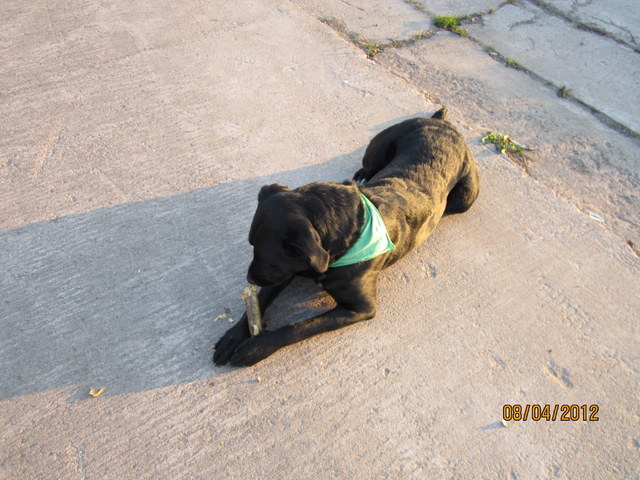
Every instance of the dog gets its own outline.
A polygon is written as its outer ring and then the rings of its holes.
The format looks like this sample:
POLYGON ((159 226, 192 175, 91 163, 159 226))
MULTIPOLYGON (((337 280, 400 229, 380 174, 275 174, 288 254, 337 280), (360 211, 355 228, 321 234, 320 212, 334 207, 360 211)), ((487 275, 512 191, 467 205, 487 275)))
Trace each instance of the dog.
POLYGON ((248 366, 257 363, 283 347, 321 333, 334 330, 374 317, 376 313, 377 278, 380 272, 395 263, 428 237, 444 214, 462 213, 469 209, 479 194, 479 177, 475 162, 461 134, 445 118, 447 111, 444 107, 429 118, 413 118, 387 128, 374 137, 365 151, 361 169, 356 172, 352 180, 341 183, 311 183, 292 190, 278 183, 262 187, 259 192, 257 209, 250 228, 249 242, 253 247, 253 259, 248 270, 247 281, 261 287, 258 296, 262 314, 296 275, 316 279, 336 301, 336 307, 316 317, 250 336, 246 314, 218 340, 212 360, 218 365, 248 366))

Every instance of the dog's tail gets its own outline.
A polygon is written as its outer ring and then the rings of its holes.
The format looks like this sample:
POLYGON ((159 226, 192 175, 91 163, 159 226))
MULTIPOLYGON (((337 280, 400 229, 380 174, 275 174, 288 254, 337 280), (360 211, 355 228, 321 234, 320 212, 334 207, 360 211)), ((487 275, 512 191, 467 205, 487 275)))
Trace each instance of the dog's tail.
POLYGON ((446 107, 443 106, 443 107, 432 115, 432 118, 444 120, 446 115, 448 111, 446 107))

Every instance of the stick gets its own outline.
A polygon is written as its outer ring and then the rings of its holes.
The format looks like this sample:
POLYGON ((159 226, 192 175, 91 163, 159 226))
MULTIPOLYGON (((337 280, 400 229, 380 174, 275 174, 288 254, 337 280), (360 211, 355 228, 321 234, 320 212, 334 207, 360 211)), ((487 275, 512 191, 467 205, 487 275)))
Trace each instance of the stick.
POLYGON ((260 311, 260 307, 257 293, 258 293, 257 287, 254 285, 249 285, 243 289, 243 294, 239 297, 245 301, 246 311, 250 335, 254 336, 259 334, 263 328, 263 324, 260 311))

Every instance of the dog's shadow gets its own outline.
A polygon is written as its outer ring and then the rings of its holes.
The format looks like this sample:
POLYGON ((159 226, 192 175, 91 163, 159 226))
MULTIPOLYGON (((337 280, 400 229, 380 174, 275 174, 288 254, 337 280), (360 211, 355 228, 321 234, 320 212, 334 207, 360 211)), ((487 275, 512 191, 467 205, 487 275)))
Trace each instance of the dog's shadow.
MULTIPOLYGON (((275 174, 217 185, 185 194, 121 205, 0 232, 0 358, 5 373, 0 381, 0 400, 52 390, 64 390, 68 400, 85 399, 90 388, 106 387, 105 395, 118 395, 204 379, 229 370, 212 364, 212 346, 231 324, 229 320, 238 321, 245 308, 240 296, 252 253, 247 237, 261 185, 279 182, 294 187, 315 181, 343 181, 351 178, 360 165, 366 145, 324 163, 275 174)), ((296 281, 271 307, 267 317, 272 328, 311 317, 333 307, 333 300, 311 281, 296 281)), ((372 134, 404 118, 373 127, 372 134)))
MULTIPOLYGON (((55 389, 67 389, 69 399, 86 398, 89 388, 106 387, 105 395, 135 392, 206 378, 224 371, 213 364, 211 347, 230 325, 229 319, 239 319, 245 307, 239 296, 246 283, 245 276, 252 254, 247 239, 250 223, 257 204, 257 193, 262 185, 277 182, 293 187, 314 181, 342 181, 351 177, 359 167, 363 148, 324 163, 267 176, 223 184, 189 193, 98 210, 0 232, 0 264, 4 273, 0 279, 0 355, 5 374, 0 382, 0 400, 55 389)), ((293 288, 274 304, 270 314, 275 326, 312 316, 317 308, 330 308, 330 300, 311 283, 301 282, 301 290, 293 288)))
POLYGON ((332 297, 326 293, 322 287, 310 279, 300 278, 296 278, 292 283, 274 302, 269 308, 265 316, 265 320, 269 329, 275 329, 288 324, 308 319, 334 308, 336 304, 332 297))

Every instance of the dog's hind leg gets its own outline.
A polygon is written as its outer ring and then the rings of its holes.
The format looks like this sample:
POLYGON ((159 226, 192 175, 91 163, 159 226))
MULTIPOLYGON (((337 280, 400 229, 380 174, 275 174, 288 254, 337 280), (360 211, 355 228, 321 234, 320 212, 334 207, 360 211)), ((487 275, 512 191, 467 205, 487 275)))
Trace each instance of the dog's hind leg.
MULTIPOLYGON (((359 169, 354 175, 353 180, 360 183, 365 183, 388 165, 393 160, 404 137, 408 136, 427 125, 433 125, 433 122, 427 118, 412 118, 387 128, 378 134, 372 139, 365 152, 362 162, 363 168, 359 169)), ((443 107, 433 114, 431 119, 444 120, 448 112, 446 107, 443 107)))
POLYGON ((476 166, 472 161, 469 163, 470 167, 469 172, 461 178, 448 195, 445 213, 453 214, 458 213, 462 213, 468 210, 475 201, 479 192, 479 178, 476 166))

